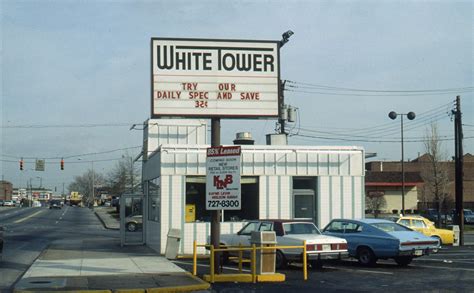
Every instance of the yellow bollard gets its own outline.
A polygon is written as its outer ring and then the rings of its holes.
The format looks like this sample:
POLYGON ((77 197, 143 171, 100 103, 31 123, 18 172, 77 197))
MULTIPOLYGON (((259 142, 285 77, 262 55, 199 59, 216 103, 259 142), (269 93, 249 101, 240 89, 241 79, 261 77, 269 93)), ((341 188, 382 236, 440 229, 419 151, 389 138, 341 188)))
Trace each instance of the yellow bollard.
POLYGON ((252 270, 252 282, 255 283, 256 283, 257 276, 256 275, 256 245, 254 244, 252 244, 252 256, 251 260, 252 270))
POLYGON ((212 245, 210 245, 210 275, 210 279, 211 283, 214 283, 214 270, 215 272, 214 263, 214 246, 212 245))
POLYGON ((195 239, 193 242, 193 275, 196 276, 197 274, 197 242, 195 239))
POLYGON ((238 262, 239 273, 242 273, 242 264, 243 253, 242 249, 241 251, 242 247, 241 243, 239 243, 239 264, 238 262))
POLYGON ((303 243, 303 267, 304 279, 306 282, 307 278, 307 255, 306 244, 306 240, 304 240, 303 243))

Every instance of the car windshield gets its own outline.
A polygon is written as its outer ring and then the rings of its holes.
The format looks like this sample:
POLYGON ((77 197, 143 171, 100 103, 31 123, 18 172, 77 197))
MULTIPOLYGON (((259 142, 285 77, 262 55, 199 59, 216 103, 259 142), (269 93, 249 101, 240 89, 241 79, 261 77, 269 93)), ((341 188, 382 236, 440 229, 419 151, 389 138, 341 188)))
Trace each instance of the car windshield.
POLYGON ((473 212, 470 210, 464 210, 464 214, 467 215, 473 215, 473 212))
POLYGON ((396 223, 373 223, 370 225, 386 232, 403 231, 412 231, 408 228, 403 226, 396 223))
POLYGON ((283 228, 284 230, 286 235, 305 234, 321 234, 321 233, 313 223, 285 223, 283 224, 283 228))

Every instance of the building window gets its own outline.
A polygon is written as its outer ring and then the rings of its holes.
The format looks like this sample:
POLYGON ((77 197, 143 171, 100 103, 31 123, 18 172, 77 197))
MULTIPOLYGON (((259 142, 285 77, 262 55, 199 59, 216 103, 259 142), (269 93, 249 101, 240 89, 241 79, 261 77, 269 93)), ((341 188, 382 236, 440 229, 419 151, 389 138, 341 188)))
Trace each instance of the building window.
POLYGON ((161 202, 160 204, 161 195, 159 181, 160 183, 159 178, 156 178, 148 182, 148 220, 158 222, 160 222, 160 212, 161 202))
MULTIPOLYGON (((186 176, 186 207, 185 218, 186 222, 211 222, 211 210, 206 210, 206 178, 203 176, 186 176)), ((259 218, 259 193, 258 178, 254 177, 241 177, 241 210, 226 210, 222 213, 224 221, 237 221, 254 220, 259 218)))

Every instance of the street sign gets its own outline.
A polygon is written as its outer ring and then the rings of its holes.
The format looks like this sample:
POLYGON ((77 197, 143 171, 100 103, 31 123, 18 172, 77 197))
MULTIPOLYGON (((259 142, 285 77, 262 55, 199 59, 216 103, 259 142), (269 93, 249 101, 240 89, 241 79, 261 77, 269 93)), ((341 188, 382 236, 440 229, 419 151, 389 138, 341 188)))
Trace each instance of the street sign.
POLYGON ((212 117, 229 118, 278 118, 280 72, 279 65, 279 46, 277 41, 250 41, 236 40, 151 38, 151 78, 152 82, 151 99, 151 115, 156 118, 163 117, 199 117, 208 118, 212 117))
POLYGON ((45 162, 46 161, 42 160, 37 159, 36 161, 35 168, 36 171, 44 171, 45 169, 45 162))
POLYGON ((221 146, 217 147, 212 147, 207 149, 207 155, 206 166, 207 170, 206 183, 206 210, 241 210, 241 204, 240 166, 241 162, 240 158, 241 150, 240 146, 234 146, 224 147, 221 146))

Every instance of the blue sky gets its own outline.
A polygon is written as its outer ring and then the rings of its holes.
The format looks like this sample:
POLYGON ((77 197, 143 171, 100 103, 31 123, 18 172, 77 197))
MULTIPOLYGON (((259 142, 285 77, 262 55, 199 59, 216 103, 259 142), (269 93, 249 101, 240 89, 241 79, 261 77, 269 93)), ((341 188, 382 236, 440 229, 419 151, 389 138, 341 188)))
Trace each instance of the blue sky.
MULTIPOLYGON (((392 110, 403 113, 414 111, 418 115, 415 121, 405 121, 405 136, 409 142, 405 143, 405 157, 412 159, 423 152, 423 135, 431 120, 436 122, 443 137, 453 137, 453 124, 447 115, 457 94, 461 94, 465 137, 474 137, 474 106, 472 88, 466 92, 432 92, 428 95, 390 95, 380 92, 327 90, 313 85, 369 90, 407 91, 473 87, 473 1, 137 1, 20 1, 1 0, 1 130, 0 168, 4 179, 23 187, 31 177, 34 185, 38 185, 40 176, 44 186, 61 189, 63 181, 67 185, 72 179, 94 165, 96 171, 106 173, 126 151, 111 151, 125 148, 133 157, 138 153, 142 138, 141 131, 129 130, 132 123, 141 123, 150 116, 150 37, 165 37, 279 40, 282 33, 290 29, 295 33, 281 51, 281 78, 298 83, 299 87, 285 93, 286 102, 299 108, 299 122, 289 126, 293 134, 288 141, 294 145, 358 145, 378 154, 377 159, 400 160, 400 120, 391 121, 386 114, 392 110), (34 158, 46 158, 46 172, 32 171, 34 158), (27 171, 19 172, 18 159, 24 157, 27 171), (64 171, 59 170, 60 157, 67 157, 64 171)), ((222 124, 222 144, 231 144, 236 132, 251 131, 257 143, 265 143, 265 134, 274 132, 276 120, 250 121, 225 120, 222 124)), ((453 140, 443 142, 448 156, 453 156, 453 140)), ((465 152, 474 153, 473 139, 465 139, 465 152)))

